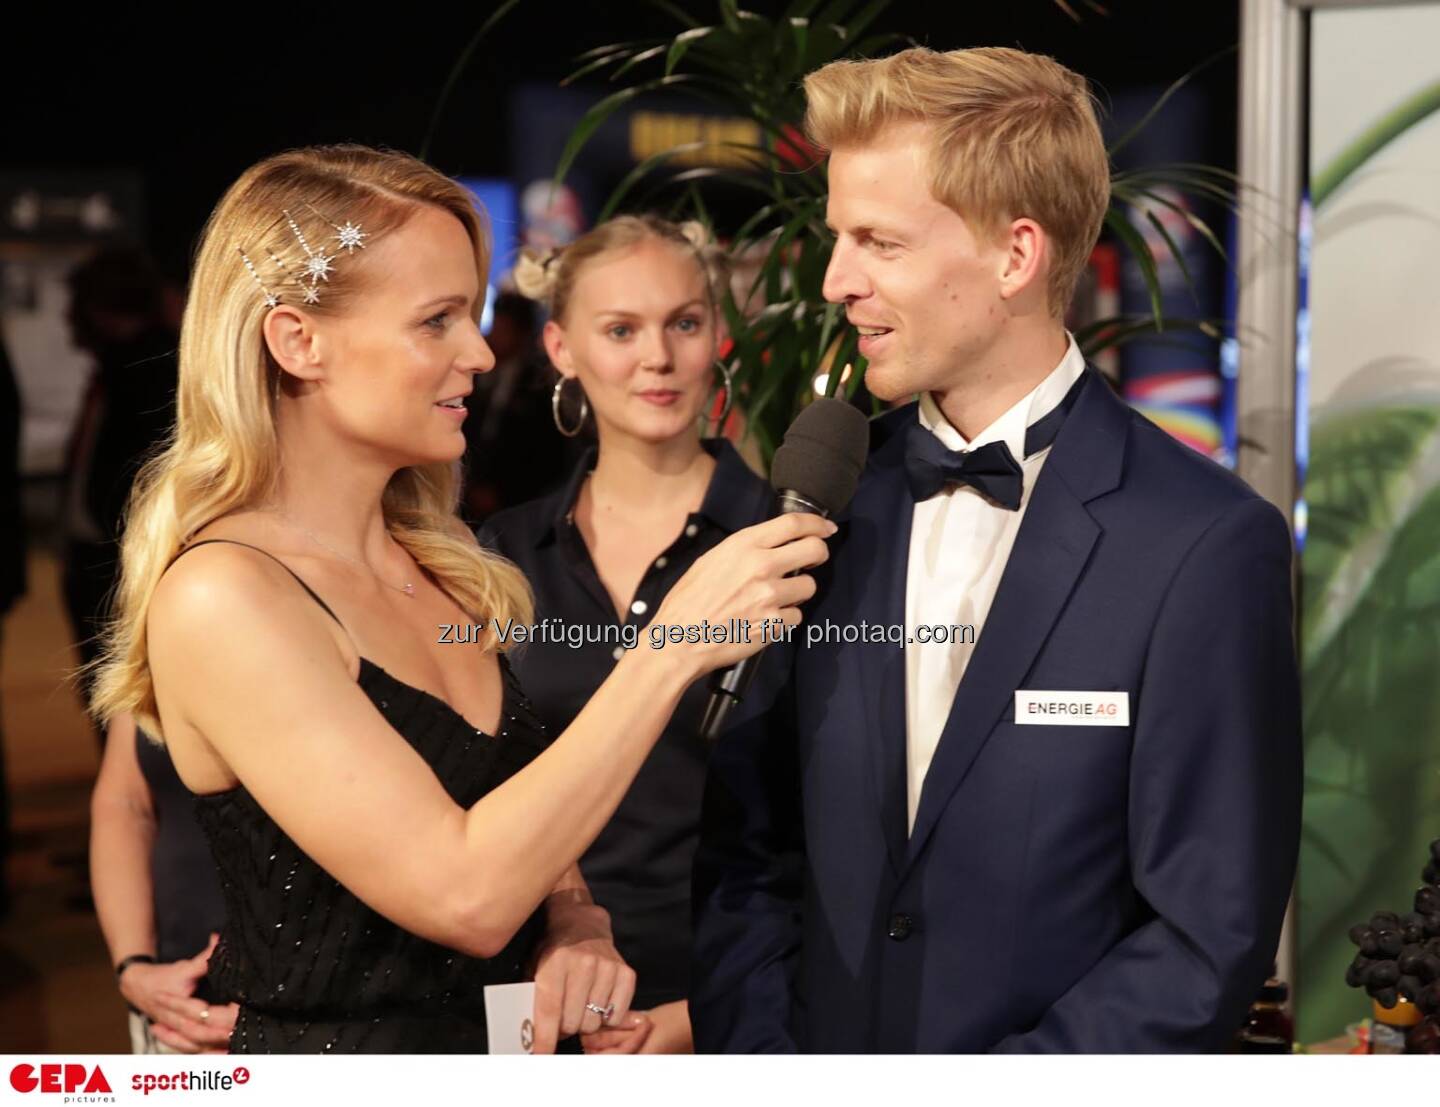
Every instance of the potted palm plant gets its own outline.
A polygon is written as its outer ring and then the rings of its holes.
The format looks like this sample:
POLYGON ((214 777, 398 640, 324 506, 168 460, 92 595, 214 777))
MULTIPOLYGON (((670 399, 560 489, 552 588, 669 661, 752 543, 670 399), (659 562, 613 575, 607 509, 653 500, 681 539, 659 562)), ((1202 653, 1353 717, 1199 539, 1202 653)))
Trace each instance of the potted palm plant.
MULTIPOLYGON (((616 88, 593 104, 574 127, 555 172, 562 181, 597 130, 613 114, 643 97, 663 93, 751 123, 749 140, 680 143, 648 154, 618 183, 597 217, 602 220, 629 206, 667 205, 673 217, 711 223, 705 196, 717 184, 752 195, 751 215, 724 237, 745 278, 733 284, 724 306, 732 339, 725 356, 737 400, 760 457, 767 462, 794 414, 820 390, 853 396, 862 385, 865 366, 839 305, 825 303, 820 289, 834 239, 825 224, 826 186, 825 163, 808 146, 799 129, 804 113, 803 76, 838 58, 871 56, 912 43, 903 35, 870 31, 892 0, 791 0, 777 16, 743 10, 735 0, 716 0, 713 20, 703 23, 667 0, 648 0, 675 21, 673 34, 600 46, 581 55, 565 83, 603 79, 616 88)), ((1212 320, 1162 318, 1158 242, 1194 286, 1167 222, 1180 218, 1224 257, 1219 238, 1182 196, 1234 205, 1235 177, 1219 168, 1190 164, 1129 170, 1114 176, 1107 231, 1136 258, 1150 294, 1149 313, 1095 320, 1075 330, 1086 355, 1166 327, 1196 327, 1215 334, 1212 320)), ((1130 141, 1198 69, 1175 82, 1139 122, 1112 143, 1112 154, 1130 141)), ((462 56, 451 82, 466 63, 480 37, 518 1, 511 0, 496 10, 462 56)))

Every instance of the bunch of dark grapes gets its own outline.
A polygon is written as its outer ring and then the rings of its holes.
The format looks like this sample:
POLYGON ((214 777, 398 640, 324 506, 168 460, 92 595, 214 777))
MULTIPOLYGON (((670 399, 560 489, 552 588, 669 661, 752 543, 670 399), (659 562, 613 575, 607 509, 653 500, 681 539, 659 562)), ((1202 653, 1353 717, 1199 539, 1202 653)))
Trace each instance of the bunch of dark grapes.
POLYGON ((1360 950, 1346 972, 1346 984, 1363 989, 1383 1006, 1392 1008, 1401 997, 1415 1004, 1430 1021, 1440 1019, 1440 838, 1430 844, 1431 856, 1422 873, 1423 886, 1415 893, 1412 911, 1402 914, 1379 911, 1367 923, 1350 928, 1349 938, 1360 950))

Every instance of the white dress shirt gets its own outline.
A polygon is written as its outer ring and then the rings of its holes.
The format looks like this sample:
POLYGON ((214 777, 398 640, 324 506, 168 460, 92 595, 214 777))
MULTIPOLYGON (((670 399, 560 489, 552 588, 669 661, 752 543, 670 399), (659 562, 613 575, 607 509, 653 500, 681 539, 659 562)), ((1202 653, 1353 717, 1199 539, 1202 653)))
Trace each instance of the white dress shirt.
MULTIPOLYGON (((946 419, 930 393, 923 394, 919 403, 919 422, 951 450, 968 451, 994 441, 1004 441, 1023 469, 1023 495, 1018 511, 1001 508, 967 485, 948 484, 939 494, 914 506, 906 583, 906 632, 912 639, 919 625, 972 626, 977 644, 1048 449, 1024 458, 1026 428, 1057 407, 1086 366, 1072 336, 1065 354, 1056 368, 1033 390, 968 443, 946 419)), ((975 644, 967 640, 943 644, 911 642, 906 645, 906 696, 908 827, 913 830, 923 783, 975 644)))

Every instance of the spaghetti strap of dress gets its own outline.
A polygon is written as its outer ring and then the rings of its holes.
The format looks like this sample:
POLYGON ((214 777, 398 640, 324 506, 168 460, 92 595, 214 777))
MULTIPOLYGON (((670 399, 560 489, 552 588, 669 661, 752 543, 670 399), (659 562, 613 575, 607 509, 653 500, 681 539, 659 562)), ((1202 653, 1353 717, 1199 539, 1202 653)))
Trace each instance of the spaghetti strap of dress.
POLYGON ((264 555, 280 565, 329 616, 349 635, 343 623, 326 602, 292 569, 282 560, 261 547, 231 539, 214 538, 196 542, 180 550, 171 561, 170 565, 190 551, 208 544, 222 543, 236 545, 251 549, 264 555))

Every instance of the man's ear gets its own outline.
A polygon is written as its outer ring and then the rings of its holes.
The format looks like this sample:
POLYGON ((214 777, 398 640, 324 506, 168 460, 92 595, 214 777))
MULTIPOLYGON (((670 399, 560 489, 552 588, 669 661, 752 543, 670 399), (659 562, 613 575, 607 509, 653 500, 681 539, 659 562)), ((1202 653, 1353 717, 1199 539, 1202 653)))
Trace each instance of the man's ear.
POLYGON ((546 322, 542 334, 543 345, 552 364, 563 377, 574 379, 577 374, 564 329, 559 323, 552 319, 546 322))
POLYGON ((324 374, 324 343, 318 332, 313 318, 296 307, 282 304, 270 311, 264 322, 262 330, 268 350, 282 371, 300 380, 312 381, 321 379, 324 374))
POLYGON ((1000 276, 1000 294, 1002 299, 1011 300, 1038 292, 1043 297, 1046 293, 1046 287, 1051 260, 1051 246, 1048 235, 1040 224, 1030 218, 1020 218, 1012 221, 1001 237, 1000 244, 1004 251, 1000 276))

